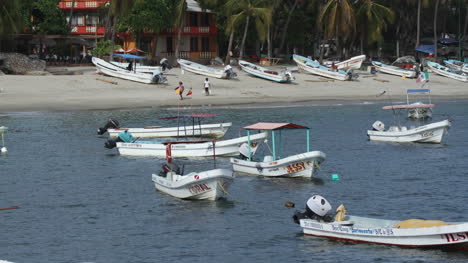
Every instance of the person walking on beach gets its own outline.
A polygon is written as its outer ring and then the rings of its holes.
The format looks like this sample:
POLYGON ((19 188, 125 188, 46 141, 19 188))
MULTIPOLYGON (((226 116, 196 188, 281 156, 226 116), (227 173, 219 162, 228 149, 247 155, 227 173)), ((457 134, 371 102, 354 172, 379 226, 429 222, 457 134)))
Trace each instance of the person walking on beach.
POLYGON ((183 96, 182 96, 184 91, 184 87, 182 82, 179 82, 179 86, 174 90, 176 90, 176 94, 179 94, 180 98, 180 100, 183 100, 183 96))
POLYGON ((208 78, 206 78, 204 84, 204 92, 205 96, 209 96, 210 95, 209 92, 210 94, 209 90, 210 86, 210 82, 209 82, 208 78))

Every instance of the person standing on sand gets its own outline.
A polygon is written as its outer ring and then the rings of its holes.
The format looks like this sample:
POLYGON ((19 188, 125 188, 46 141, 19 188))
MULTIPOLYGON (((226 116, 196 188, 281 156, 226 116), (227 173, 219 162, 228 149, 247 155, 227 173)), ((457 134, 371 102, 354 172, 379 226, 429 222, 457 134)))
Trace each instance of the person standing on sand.
POLYGON ((183 100, 183 96, 182 96, 184 89, 183 83, 181 82, 179 82, 179 86, 175 89, 177 94, 179 94, 180 98, 180 100, 183 100))
POLYGON ((204 92, 205 96, 209 96, 210 95, 209 93, 210 83, 208 79, 209 78, 206 78, 204 84, 204 92))

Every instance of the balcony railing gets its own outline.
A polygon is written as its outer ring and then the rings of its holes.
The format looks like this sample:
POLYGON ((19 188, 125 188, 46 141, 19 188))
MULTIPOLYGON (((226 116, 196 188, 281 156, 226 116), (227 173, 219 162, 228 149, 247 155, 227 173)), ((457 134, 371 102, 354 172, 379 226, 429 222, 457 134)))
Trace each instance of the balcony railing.
MULTIPOLYGON (((103 0, 87 1, 79 0, 75 0, 74 10, 75 9, 96 9, 100 7, 105 1, 103 0)), ((68 1, 60 1, 59 4, 59 8, 62 9, 71 9, 72 5, 72 1, 70 0, 68 1)))
MULTIPOLYGON (((215 34, 218 32, 216 26, 204 26, 196 27, 186 26, 182 28, 182 35, 196 35, 211 34, 215 34)), ((163 33, 170 34, 176 34, 178 33, 178 29, 174 28, 168 28, 170 29, 165 29, 161 32, 163 33)))
POLYGON ((71 27, 71 32, 74 34, 99 34, 101 35, 105 33, 105 27, 99 26, 88 25, 78 26, 76 25, 71 27))
MULTIPOLYGON (((210 52, 212 51, 206 52, 197 52, 183 51, 179 51, 179 58, 190 59, 209 59, 213 58, 217 56, 216 52, 210 52)), ((175 56, 175 52, 161 52, 163 56, 172 57, 174 57, 175 56)))

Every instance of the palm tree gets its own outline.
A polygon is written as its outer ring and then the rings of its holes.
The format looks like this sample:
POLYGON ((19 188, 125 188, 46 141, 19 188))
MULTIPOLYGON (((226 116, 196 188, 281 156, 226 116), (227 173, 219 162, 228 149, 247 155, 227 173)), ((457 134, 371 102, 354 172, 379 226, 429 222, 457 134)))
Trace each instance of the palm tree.
MULTIPOLYGON (((24 22, 21 15, 21 8, 22 0, 9 0, 7 1, 0 1, 0 45, 3 38, 8 38, 13 34, 19 32, 24 22)), ((1 51, 1 44, 0 46, 1 51)))
POLYGON ((293 4, 288 7, 290 7, 289 10, 286 22, 283 28, 282 34, 281 35, 281 39, 279 49, 280 53, 282 49, 283 49, 287 33, 287 31, 289 24, 291 20, 292 15, 294 12, 299 3, 300 0, 294 0, 293 4))
POLYGON ((177 59, 179 58, 179 51, 181 39, 181 35, 185 21, 185 17, 187 6, 186 1, 184 0, 177 0, 176 5, 175 3, 176 11, 176 17, 174 26, 178 29, 177 40, 175 51, 176 60, 177 59))
POLYGON ((225 6, 229 13, 234 14, 229 17, 228 23, 228 30, 231 31, 235 26, 239 24, 243 21, 245 21, 245 25, 242 40, 241 42, 239 58, 243 59, 244 52, 245 42, 250 21, 251 16, 253 18, 256 26, 258 36, 261 41, 266 40, 268 32, 268 28, 271 23, 272 17, 272 12, 271 8, 264 7, 268 2, 268 0, 229 0, 225 6))
POLYGON ((109 7, 110 9, 109 11, 112 16, 113 29, 112 30, 111 42, 110 61, 114 60, 113 59, 114 45, 115 45, 114 41, 117 28, 117 18, 126 14, 130 12, 131 12, 133 4, 134 4, 136 0, 112 0, 109 7))
POLYGON ((441 0, 436 0, 435 6, 434 17, 434 22, 433 26, 434 34, 434 41, 433 39, 434 47, 434 57, 437 58, 437 46, 438 42, 437 35, 437 22, 438 12, 438 8, 440 1, 441 0))
POLYGON ((340 38, 346 39, 351 33, 355 31, 355 20, 354 11, 349 1, 350 0, 328 0, 328 2, 323 6, 317 21, 318 24, 322 29, 324 33, 324 37, 327 39, 335 38, 337 50, 339 55, 341 58, 342 51, 340 47, 340 38))
POLYGON ((382 35, 382 31, 386 29, 388 23, 392 23, 394 21, 395 15, 393 11, 389 8, 377 3, 373 0, 361 0, 357 8, 356 15, 359 25, 361 28, 360 32, 361 38, 361 52, 363 52, 363 44, 365 36, 367 35, 367 41, 371 43, 376 41, 380 43, 383 40, 382 35))

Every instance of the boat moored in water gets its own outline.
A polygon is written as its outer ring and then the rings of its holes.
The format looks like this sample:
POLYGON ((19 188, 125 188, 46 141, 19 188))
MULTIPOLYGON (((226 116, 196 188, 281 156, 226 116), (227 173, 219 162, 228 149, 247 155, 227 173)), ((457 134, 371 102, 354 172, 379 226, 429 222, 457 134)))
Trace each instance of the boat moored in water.
POLYGON ((4 135, 5 133, 8 129, 8 128, 4 126, 0 126, 0 134, 2 142, 2 147, 0 149, 0 154, 2 153, 6 153, 7 151, 7 149, 5 145, 4 135))
POLYGON ((384 106, 383 109, 386 110, 397 110, 406 109, 408 113, 408 119, 427 119, 432 118, 432 109, 436 106, 431 103, 430 94, 430 89, 407 89, 407 105, 398 105, 384 106), (418 101, 419 102, 410 103, 409 94, 424 94, 428 95, 429 99, 429 103, 428 104, 418 101))
POLYGON ((443 120, 443 121, 432 123, 418 127, 412 127, 408 128, 405 126, 392 126, 387 130, 385 130, 385 126, 381 121, 376 121, 373 125, 373 130, 368 130, 367 133, 370 141, 403 142, 433 143, 441 143, 443 137, 447 134, 449 129, 451 126, 451 122, 448 120, 443 120))

